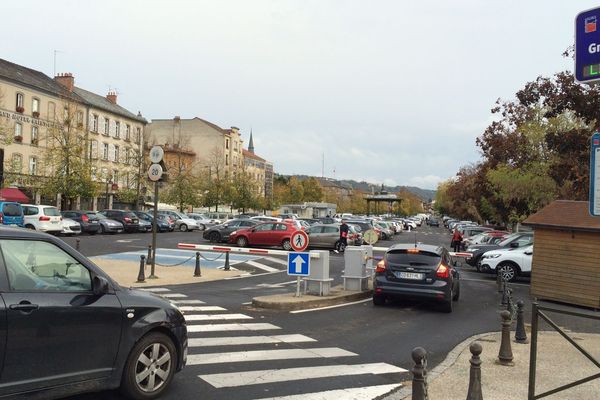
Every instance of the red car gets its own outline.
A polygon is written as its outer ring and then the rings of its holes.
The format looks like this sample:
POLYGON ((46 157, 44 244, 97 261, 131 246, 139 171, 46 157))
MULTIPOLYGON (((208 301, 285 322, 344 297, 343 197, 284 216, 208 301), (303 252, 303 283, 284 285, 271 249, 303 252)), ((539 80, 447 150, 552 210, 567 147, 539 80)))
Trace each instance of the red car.
POLYGON ((256 225, 250 228, 242 229, 232 232, 229 237, 229 242, 234 243, 241 247, 252 246, 281 246, 285 250, 291 250, 290 238, 293 233, 298 230, 294 223, 285 222, 267 222, 256 225))

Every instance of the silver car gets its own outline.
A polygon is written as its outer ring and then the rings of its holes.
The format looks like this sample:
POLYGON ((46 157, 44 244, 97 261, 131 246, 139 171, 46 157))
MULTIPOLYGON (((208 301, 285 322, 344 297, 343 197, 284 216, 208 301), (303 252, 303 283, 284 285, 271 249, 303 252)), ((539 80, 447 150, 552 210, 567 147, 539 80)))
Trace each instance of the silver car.
POLYGON ((158 214, 163 215, 168 215, 171 219, 175 221, 175 230, 178 230, 182 232, 191 231, 200 229, 199 223, 195 219, 191 218, 184 214, 176 211, 166 210, 158 210, 158 214))
MULTIPOLYGON (((325 248, 338 249, 340 236, 340 226, 339 222, 334 224, 318 224, 312 226, 305 231, 309 237, 309 248, 325 248)), ((362 237, 353 226, 349 224, 349 229, 347 241, 348 245, 358 245, 362 244, 362 237)), ((340 251, 344 250, 342 247, 340 251)))

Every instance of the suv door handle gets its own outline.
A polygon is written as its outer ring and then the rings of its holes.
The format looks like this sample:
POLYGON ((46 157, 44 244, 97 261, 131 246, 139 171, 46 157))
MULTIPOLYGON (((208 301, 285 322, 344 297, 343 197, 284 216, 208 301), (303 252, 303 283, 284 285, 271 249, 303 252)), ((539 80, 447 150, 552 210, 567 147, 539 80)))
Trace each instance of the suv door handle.
POLYGON ((28 301, 22 301, 21 303, 17 304, 12 304, 8 307, 12 310, 17 310, 26 313, 30 313, 35 310, 39 309, 39 305, 35 304, 32 304, 28 301))

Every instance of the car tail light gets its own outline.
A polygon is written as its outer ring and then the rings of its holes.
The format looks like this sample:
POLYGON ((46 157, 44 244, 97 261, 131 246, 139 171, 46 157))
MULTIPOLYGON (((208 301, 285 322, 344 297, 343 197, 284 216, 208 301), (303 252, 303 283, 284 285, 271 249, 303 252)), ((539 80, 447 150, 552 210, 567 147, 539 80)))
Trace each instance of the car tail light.
POLYGON ((82 221, 84 222, 88 222, 89 220, 88 216, 84 214, 82 216, 82 221))
POLYGON ((0 212, 0 224, 4 223, 3 222, 3 214, 4 213, 0 212))
POLYGON ((441 262, 436 271, 436 276, 439 278, 449 278, 449 274, 450 268, 442 263, 441 262))
POLYGON ((39 221, 50 221, 50 217, 46 216, 40 216, 39 219, 39 221))
POLYGON ((124 222, 129 223, 131 223, 131 218, 127 217, 125 217, 123 218, 124 222))
POLYGON ((375 271, 377 273, 381 273, 385 272, 387 266, 386 263, 385 259, 383 259, 377 263, 375 271))

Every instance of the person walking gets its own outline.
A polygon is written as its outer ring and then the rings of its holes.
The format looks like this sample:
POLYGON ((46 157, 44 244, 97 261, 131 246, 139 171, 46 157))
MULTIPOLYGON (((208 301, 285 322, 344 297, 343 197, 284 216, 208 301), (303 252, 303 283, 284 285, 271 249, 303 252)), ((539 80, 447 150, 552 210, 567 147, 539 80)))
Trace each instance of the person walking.
POLYGON ((338 246, 335 250, 336 253, 343 252, 344 252, 345 249, 347 245, 347 239, 349 230, 349 226, 347 225, 345 220, 342 220, 342 222, 340 226, 340 237, 338 242, 338 246))
POLYGON ((454 252, 459 252, 461 249, 463 237, 460 233, 456 227, 454 231, 452 238, 451 245, 453 248, 454 252))

